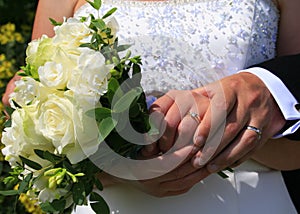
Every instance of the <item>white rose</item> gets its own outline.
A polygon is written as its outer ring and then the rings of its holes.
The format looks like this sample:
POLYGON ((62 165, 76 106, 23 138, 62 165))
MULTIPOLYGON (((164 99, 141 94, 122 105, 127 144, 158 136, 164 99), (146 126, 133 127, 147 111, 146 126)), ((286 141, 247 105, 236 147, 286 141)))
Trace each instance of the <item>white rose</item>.
POLYGON ((33 55, 38 51, 39 43, 45 39, 49 38, 48 37, 47 35, 42 35, 42 37, 38 39, 34 40, 31 41, 28 45, 26 51, 26 56, 29 57, 32 55, 33 55))
MULTIPOLYGON (((48 141, 42 136, 37 133, 35 129, 35 118, 37 110, 37 106, 27 106, 20 109, 16 109, 11 116, 11 127, 5 128, 4 132, 3 132, 1 141, 6 146, 1 150, 5 156, 5 158, 12 166, 16 166, 17 162, 20 162, 19 155, 27 158, 35 156, 34 149, 39 148, 37 149, 47 150, 51 152, 54 149, 48 141)), ((37 160, 36 158, 33 159, 37 160)))
POLYGON ((68 98, 55 95, 55 94, 48 95, 48 100, 43 103, 40 108, 39 123, 39 129, 45 138, 51 140, 53 145, 56 149, 59 154, 65 154, 72 164, 77 163, 82 160, 95 153, 97 149, 99 144, 97 140, 98 138, 98 131, 96 123, 94 119, 87 117, 84 113, 82 109, 76 107, 68 98))
POLYGON ((34 41, 32 48, 30 45, 27 49, 26 54, 27 55, 26 59, 26 63, 31 65, 32 66, 37 70, 37 68, 43 65, 44 65, 45 62, 50 61, 53 57, 58 51, 58 46, 53 44, 52 40, 54 39, 45 37, 44 39, 34 41))
POLYGON ((55 31, 55 35, 52 42, 62 45, 67 49, 73 49, 74 47, 78 47, 84 42, 80 41, 87 38, 91 36, 91 31, 87 24, 83 23, 79 20, 75 18, 70 18, 65 21, 60 26, 56 26, 54 29, 55 31))
POLYGON ((39 67, 38 72, 41 83, 48 87, 58 89, 65 89, 66 87, 66 85, 70 77, 70 71, 66 68, 64 68, 62 64, 54 62, 46 62, 44 65, 44 66, 39 67))
POLYGON ((99 52, 86 48, 81 48, 82 52, 78 60, 78 68, 73 74, 70 81, 67 86, 71 90, 74 92, 74 96, 76 96, 76 99, 80 99, 84 104, 92 106, 97 105, 101 96, 107 92, 108 81, 111 76, 109 72, 113 65, 106 65, 104 56, 99 52))
POLYGON ((50 140, 53 144, 57 151, 61 154, 64 147, 70 144, 74 144, 75 140, 74 132, 73 115, 74 108, 73 104, 69 100, 64 97, 57 96, 56 94, 49 94, 46 101, 40 105, 39 125, 38 128, 44 137, 50 140))

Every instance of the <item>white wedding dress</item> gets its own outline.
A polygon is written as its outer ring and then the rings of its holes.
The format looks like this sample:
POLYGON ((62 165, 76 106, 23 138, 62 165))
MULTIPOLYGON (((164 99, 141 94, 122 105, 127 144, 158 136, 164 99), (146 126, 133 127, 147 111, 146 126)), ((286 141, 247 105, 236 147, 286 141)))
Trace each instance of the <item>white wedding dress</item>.
MULTIPOLYGON (((148 1, 103 0, 102 13, 113 7, 118 8, 115 16, 119 24, 119 30, 118 35, 121 41, 133 44, 131 49, 133 54, 142 56, 144 72, 142 82, 145 89, 149 94, 153 90, 164 92, 172 88, 181 89, 195 88, 212 81, 234 73, 246 67, 275 57, 275 46, 278 28, 279 12, 272 0, 182 0, 148 1)), ((247 161, 235 169, 234 173, 229 173, 229 179, 224 179, 217 175, 211 175, 193 187, 188 193, 174 197, 156 198, 139 191, 127 185, 122 184, 105 188, 101 193, 111 208, 111 213, 118 214, 186 214, 198 213, 209 214, 235 214, 239 213, 278 214, 297 213, 291 201, 280 172, 269 169, 253 161, 247 161)), ((77 11, 76 16, 85 16, 89 13, 95 12, 87 3, 77 11)), ((87 206, 77 207, 76 213, 93 213, 92 209, 87 206)))

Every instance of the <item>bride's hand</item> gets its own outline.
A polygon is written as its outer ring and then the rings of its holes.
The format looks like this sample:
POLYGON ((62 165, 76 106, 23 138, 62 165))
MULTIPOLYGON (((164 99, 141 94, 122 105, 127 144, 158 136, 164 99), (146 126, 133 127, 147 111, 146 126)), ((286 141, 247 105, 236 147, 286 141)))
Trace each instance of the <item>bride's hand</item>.
POLYGON ((9 96, 14 90, 15 86, 15 82, 19 80, 22 77, 16 74, 15 75, 9 82, 6 87, 5 93, 3 94, 2 98, 2 102, 5 106, 9 106, 9 96))
MULTIPOLYGON (((170 153, 164 154, 161 157, 159 167, 164 170, 168 164, 165 162, 169 162, 173 160, 181 160, 180 164, 172 170, 160 176, 155 178, 147 179, 136 181, 131 181, 130 183, 142 191, 153 196, 160 197, 172 196, 181 194, 185 193, 190 190, 193 186, 211 174, 205 167, 200 169, 195 168, 191 163, 190 158, 195 155, 195 153, 193 145, 189 145, 170 153)), ((145 166, 143 170, 147 170, 147 166, 145 166)))
POLYGON ((247 159, 271 137, 280 131, 285 124, 285 120, 271 94, 262 81, 257 77, 250 73, 243 72, 222 79, 203 88, 198 89, 197 92, 207 96, 210 100, 210 106, 197 130, 198 140, 196 143, 205 145, 192 162, 195 167, 202 167, 207 163, 207 169, 211 172, 216 172, 229 166, 233 167, 238 165, 247 159))
POLYGON ((166 94, 155 101, 152 105, 150 110, 151 112, 151 116, 156 126, 159 130, 162 136, 156 136, 158 137, 152 141, 157 141, 157 143, 153 143, 147 146, 146 145, 142 151, 142 154, 146 157, 150 157, 157 154, 161 152, 164 153, 171 149, 178 149, 193 143, 193 137, 196 130, 201 120, 209 105, 209 99, 201 94, 198 93, 193 90, 172 90, 166 94))

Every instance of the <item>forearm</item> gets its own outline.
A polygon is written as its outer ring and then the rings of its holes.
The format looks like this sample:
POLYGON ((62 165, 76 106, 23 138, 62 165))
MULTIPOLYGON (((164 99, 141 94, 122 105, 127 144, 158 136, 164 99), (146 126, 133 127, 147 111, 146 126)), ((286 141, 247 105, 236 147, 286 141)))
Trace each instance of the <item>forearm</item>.
POLYGON ((271 168, 279 170, 290 170, 299 169, 300 167, 300 142, 296 141, 289 140, 285 138, 281 138, 279 139, 272 139, 267 142, 263 147, 256 151, 252 157, 253 159, 262 164, 271 168))

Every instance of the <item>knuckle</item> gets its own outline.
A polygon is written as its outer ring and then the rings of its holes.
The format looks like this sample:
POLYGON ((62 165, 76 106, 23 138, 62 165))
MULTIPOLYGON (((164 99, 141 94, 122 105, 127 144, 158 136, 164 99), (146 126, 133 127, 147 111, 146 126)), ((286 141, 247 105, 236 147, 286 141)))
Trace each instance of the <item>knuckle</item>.
POLYGON ((256 133, 250 133, 246 135, 243 141, 243 145, 247 148, 252 148, 256 146, 256 144, 258 137, 256 133))
POLYGON ((240 124, 239 124, 235 122, 230 122, 232 123, 228 123, 226 126, 226 132, 230 133, 234 133, 238 132, 240 128, 240 124))

